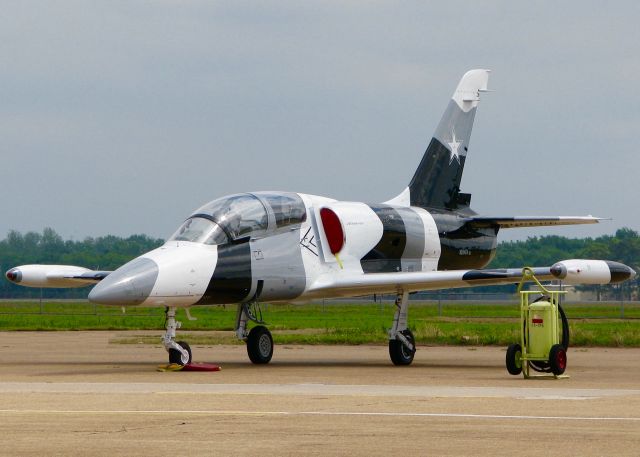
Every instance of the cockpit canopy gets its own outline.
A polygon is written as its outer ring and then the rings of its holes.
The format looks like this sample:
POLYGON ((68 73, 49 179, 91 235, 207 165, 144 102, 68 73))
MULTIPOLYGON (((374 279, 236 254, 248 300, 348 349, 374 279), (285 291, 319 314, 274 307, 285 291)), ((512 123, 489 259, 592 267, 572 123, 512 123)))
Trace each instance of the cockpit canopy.
POLYGON ((210 202, 199 209, 170 237, 169 241, 189 241, 212 245, 220 244, 248 237, 262 236, 268 232, 276 231, 280 228, 302 223, 306 220, 306 209, 304 203, 298 194, 292 193, 268 192, 259 192, 230 195, 210 202))

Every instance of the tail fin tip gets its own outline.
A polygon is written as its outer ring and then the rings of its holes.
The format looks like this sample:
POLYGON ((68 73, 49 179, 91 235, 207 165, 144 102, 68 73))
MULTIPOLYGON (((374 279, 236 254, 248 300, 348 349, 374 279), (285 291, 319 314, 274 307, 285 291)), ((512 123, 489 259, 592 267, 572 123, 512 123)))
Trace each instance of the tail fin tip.
POLYGON ((452 97, 452 98, 461 109, 466 112, 477 106, 477 105, 480 100, 480 93, 483 92, 488 91, 488 81, 491 70, 485 69, 474 69, 466 72, 462 77, 452 97))

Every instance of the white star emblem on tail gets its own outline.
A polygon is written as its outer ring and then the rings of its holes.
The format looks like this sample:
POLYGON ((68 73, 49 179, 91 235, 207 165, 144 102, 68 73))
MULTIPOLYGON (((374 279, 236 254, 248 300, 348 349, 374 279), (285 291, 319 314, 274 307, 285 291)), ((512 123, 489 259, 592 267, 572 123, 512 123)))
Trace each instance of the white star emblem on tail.
POLYGON ((460 164, 460 154, 458 153, 458 149, 462 143, 461 141, 457 141, 455 134, 455 131, 452 130, 452 138, 451 142, 446 143, 449 145, 450 151, 450 159, 449 163, 450 165, 455 157, 456 161, 460 164))

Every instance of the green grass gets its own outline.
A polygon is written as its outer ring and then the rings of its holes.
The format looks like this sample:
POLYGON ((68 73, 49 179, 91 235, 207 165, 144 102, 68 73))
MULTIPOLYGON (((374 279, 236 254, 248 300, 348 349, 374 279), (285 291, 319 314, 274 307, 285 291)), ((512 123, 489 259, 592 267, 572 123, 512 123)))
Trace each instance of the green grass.
MULTIPOLYGON (((280 344, 386 344, 387 330, 391 325, 394 309, 392 304, 366 304, 289 305, 268 305, 263 308, 263 315, 274 335, 274 340, 280 344)), ((437 304, 412 304, 409 323, 419 344, 476 345, 505 345, 519 340, 519 307, 515 302, 510 305, 499 304, 473 305, 462 303, 444 304, 440 317, 437 304)), ((159 336, 162 332, 164 319, 163 309, 128 308, 125 315, 119 307, 94 306, 85 302, 43 302, 42 306, 37 302, 0 303, 0 330, 157 330, 159 336)), ((640 305, 625 304, 625 320, 620 319, 620 306, 590 305, 567 305, 565 309, 570 320, 572 345, 585 346, 613 346, 640 347, 640 305)), ((198 320, 188 321, 181 310, 178 317, 184 323, 180 333, 184 339, 201 344, 224 344, 236 342, 232 334, 236 312, 236 306, 192 308, 192 313, 198 320), (224 334, 198 334, 198 330, 226 330, 224 334)), ((122 342, 156 342, 157 338, 144 337, 132 338, 122 342)))

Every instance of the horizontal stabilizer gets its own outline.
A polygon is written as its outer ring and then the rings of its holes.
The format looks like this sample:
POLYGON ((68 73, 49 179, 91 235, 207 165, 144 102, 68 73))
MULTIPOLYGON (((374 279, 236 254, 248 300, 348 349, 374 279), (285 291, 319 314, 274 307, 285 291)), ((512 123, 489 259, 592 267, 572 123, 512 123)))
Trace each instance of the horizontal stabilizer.
POLYGON ((594 224, 607 219, 590 216, 580 216, 576 217, 568 216, 538 216, 531 217, 527 216, 505 217, 480 217, 475 217, 469 218, 468 221, 472 226, 479 227, 517 228, 522 227, 556 226, 567 225, 594 224))

